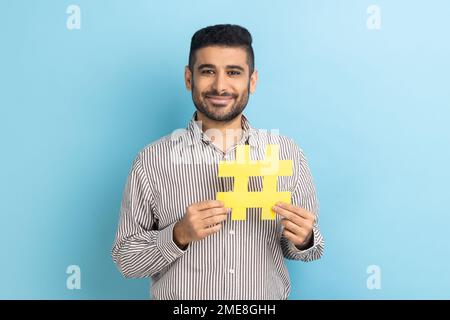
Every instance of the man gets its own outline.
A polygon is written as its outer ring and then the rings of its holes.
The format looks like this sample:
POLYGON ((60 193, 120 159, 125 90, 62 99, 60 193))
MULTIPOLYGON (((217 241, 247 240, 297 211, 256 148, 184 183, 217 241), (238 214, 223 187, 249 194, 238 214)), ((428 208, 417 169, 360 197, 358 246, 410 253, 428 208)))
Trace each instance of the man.
MULTIPOLYGON (((215 25, 197 31, 192 38, 188 65, 185 69, 186 88, 191 91, 196 111, 184 132, 163 137, 142 149, 134 160, 123 195, 120 219, 112 253, 113 259, 125 277, 152 277, 151 295, 153 299, 287 299, 291 288, 289 275, 283 258, 307 261, 319 259, 323 253, 324 243, 317 223, 318 207, 312 178, 302 150, 290 138, 254 129, 242 113, 248 103, 249 95, 255 91, 258 74, 255 69, 251 35, 246 29, 236 25, 215 25), (279 159, 293 160, 293 176, 278 176, 278 191, 292 191, 291 203, 274 203, 273 209, 276 213, 276 220, 261 220, 261 208, 248 208, 245 220, 232 220, 230 208, 225 207, 223 202, 215 200, 217 192, 233 191, 233 177, 217 177, 218 161, 235 159, 236 147, 244 144, 250 145, 252 159, 264 159, 266 144, 280 145, 279 159)), ((249 177, 248 192, 262 191, 262 177, 249 177)))

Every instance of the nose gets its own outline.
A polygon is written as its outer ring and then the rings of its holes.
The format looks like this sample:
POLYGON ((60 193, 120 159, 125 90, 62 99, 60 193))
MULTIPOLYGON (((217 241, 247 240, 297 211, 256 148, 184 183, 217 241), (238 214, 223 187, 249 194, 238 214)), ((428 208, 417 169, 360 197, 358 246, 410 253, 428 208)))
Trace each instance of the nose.
POLYGON ((215 80, 213 84, 213 88, 220 94, 227 89, 227 85, 224 72, 218 72, 215 78, 215 80))

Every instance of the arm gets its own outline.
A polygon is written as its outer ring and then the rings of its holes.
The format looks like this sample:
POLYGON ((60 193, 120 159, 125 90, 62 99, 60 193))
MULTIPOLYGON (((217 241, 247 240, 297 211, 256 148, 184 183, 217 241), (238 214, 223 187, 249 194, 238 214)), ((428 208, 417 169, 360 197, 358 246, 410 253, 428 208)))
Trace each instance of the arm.
POLYGON ((298 174, 296 186, 292 194, 292 204, 301 208, 302 208, 315 215, 315 221, 309 236, 303 245, 296 245, 282 234, 281 238, 281 245, 284 257, 288 259, 297 260, 301 260, 306 262, 320 259, 323 253, 324 247, 324 240, 319 229, 318 220, 318 206, 314 184, 307 161, 301 149, 296 145, 297 152, 296 163, 298 174))
POLYGON ((126 277, 142 278, 155 275, 161 270, 169 265, 186 252, 178 247, 173 238, 173 230, 175 222, 169 225, 162 230, 158 230, 158 221, 155 217, 154 212, 154 202, 150 184, 143 167, 140 156, 138 156, 134 161, 130 172, 127 181, 123 195, 120 212, 120 218, 112 251, 112 257, 122 274, 126 277))

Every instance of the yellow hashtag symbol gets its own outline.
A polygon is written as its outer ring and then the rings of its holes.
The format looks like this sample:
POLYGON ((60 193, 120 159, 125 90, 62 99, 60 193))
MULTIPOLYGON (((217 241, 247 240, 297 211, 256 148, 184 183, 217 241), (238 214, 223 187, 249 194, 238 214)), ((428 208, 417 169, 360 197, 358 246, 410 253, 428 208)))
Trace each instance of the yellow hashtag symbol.
POLYGON ((275 213, 271 208, 276 202, 281 201, 291 203, 291 192, 277 192, 277 180, 278 176, 289 176, 293 174, 293 164, 292 160, 279 160, 279 145, 266 145, 265 160, 250 160, 250 149, 249 145, 238 145, 236 151, 236 160, 232 161, 220 161, 218 168, 218 177, 234 177, 234 190, 231 192, 217 192, 217 200, 223 201, 227 207, 232 209, 232 220, 246 220, 246 208, 262 208, 262 220, 275 220, 275 213), (248 192, 248 182, 250 176, 263 176, 263 187, 261 192, 248 192))

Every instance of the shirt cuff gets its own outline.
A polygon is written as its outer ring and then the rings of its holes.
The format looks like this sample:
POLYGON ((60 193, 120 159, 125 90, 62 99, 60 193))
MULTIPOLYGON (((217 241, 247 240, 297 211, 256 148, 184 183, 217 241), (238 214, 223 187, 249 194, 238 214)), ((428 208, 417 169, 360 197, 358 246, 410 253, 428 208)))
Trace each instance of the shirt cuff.
POLYGON ((293 242, 289 240, 289 246, 292 251, 296 254, 301 254, 303 255, 308 253, 314 249, 317 244, 318 234, 316 234, 318 231, 319 230, 314 227, 312 231, 312 238, 310 241, 312 240, 312 245, 308 248, 303 250, 298 248, 293 242))
POLYGON ((173 229, 176 222, 174 222, 158 232, 157 234, 156 245, 160 252, 163 257, 170 263, 177 259, 185 253, 189 247, 189 246, 184 250, 177 246, 173 239, 173 229))

